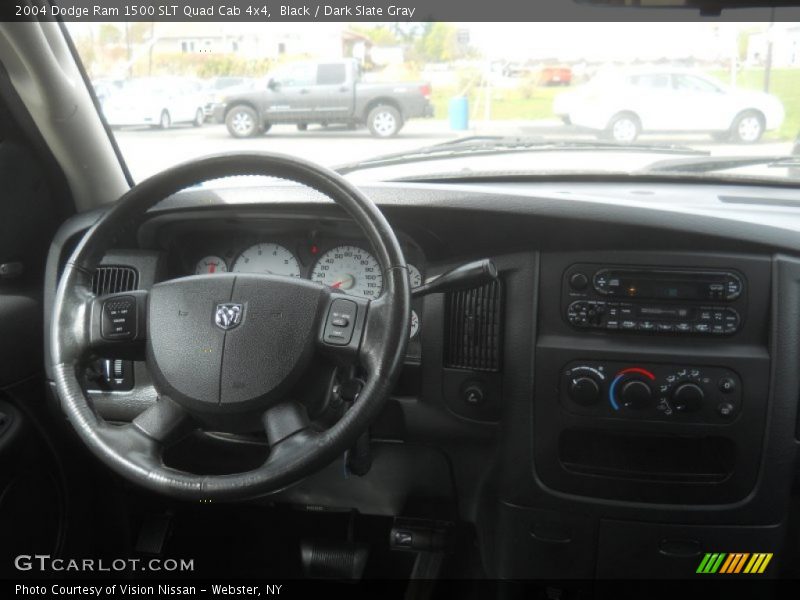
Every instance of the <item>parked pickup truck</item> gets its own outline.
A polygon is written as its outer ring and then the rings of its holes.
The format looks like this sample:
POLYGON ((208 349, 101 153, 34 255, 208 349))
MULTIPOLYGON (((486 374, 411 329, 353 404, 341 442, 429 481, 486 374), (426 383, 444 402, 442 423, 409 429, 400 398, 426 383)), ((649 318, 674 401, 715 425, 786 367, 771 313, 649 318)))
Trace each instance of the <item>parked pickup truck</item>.
POLYGON ((296 124, 299 130, 305 130, 309 124, 323 124, 343 123, 350 125, 365 124, 375 137, 390 137, 396 135, 409 118, 433 116, 433 108, 430 102, 431 86, 425 83, 365 83, 360 81, 360 67, 354 59, 337 61, 292 63, 274 72, 260 88, 229 95, 214 107, 214 120, 226 124, 229 134, 238 138, 251 137, 268 131, 273 124, 284 123, 296 124))

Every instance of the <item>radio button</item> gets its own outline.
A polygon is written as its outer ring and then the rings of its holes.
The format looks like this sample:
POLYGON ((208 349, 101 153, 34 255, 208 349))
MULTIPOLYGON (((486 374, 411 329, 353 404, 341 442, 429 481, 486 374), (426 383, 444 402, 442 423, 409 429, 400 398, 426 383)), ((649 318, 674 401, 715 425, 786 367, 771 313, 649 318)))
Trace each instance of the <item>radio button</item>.
POLYGON ((631 330, 636 329, 637 325, 637 322, 632 320, 625 320, 621 322, 621 327, 622 329, 631 330))
POLYGON ((712 328, 711 333, 717 335, 721 335, 725 333, 726 333, 724 325, 718 325, 714 324, 712 328))
POLYGON ((691 331, 691 326, 689 323, 681 322, 682 323, 678 323, 674 324, 675 330, 681 332, 687 332, 691 331))
POLYGON ((674 328, 673 324, 669 323, 658 323, 657 326, 657 330, 660 332, 673 332, 674 328))
POLYGON ((646 331, 650 331, 655 330, 656 326, 652 321, 642 321, 641 323, 640 321, 639 329, 646 331))
POLYGON ((584 290, 588 284, 588 277, 583 273, 579 272, 572 275, 569 280, 569 284, 572 289, 578 291, 584 290))
POLYGON ((710 331, 710 325, 707 323, 697 323, 694 327, 694 331, 698 333, 709 333, 710 331))

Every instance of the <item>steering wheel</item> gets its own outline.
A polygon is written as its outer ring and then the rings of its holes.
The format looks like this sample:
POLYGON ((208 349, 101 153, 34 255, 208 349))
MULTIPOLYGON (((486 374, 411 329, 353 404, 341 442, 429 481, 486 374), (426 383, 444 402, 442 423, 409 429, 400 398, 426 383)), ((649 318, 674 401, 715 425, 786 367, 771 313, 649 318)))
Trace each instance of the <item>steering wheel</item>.
POLYGON ((408 340, 410 312, 410 284, 406 263, 396 236, 376 205, 337 173, 303 160, 269 152, 210 156, 170 168, 135 186, 107 211, 83 237, 64 268, 57 291, 52 322, 50 359, 60 402, 84 444, 109 467, 135 484, 181 499, 245 500, 277 491, 324 467, 353 445, 381 409, 401 369, 408 340), (237 273, 193 276, 159 282, 149 290, 94 297, 91 277, 104 254, 123 233, 133 233, 148 209, 174 193, 207 180, 242 175, 262 175, 290 180, 317 190, 335 201, 360 226, 373 248, 383 273, 383 293, 372 301, 343 294, 321 284, 297 278, 237 273), (88 359, 101 356, 144 356, 158 395, 157 401, 129 424, 108 423, 94 412, 80 383, 80 373, 88 359), (237 431, 263 428, 271 448, 261 467, 237 474, 197 475, 164 465, 163 449, 190 431, 237 431), (328 429, 318 427, 291 393, 320 353, 340 364, 359 364, 366 374, 364 384, 351 408, 328 429))

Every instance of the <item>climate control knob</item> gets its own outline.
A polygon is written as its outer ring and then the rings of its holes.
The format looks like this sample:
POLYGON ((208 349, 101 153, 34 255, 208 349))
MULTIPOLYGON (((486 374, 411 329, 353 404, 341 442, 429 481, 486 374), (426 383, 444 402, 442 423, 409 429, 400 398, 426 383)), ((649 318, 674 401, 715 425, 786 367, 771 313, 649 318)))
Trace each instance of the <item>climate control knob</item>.
POLYGON ((703 389, 699 386, 693 383, 684 383, 676 387, 672 394, 672 406, 675 411, 683 413, 695 412, 700 410, 705 395, 703 389))
POLYGON ((622 386, 620 392, 620 400, 621 404, 624 408, 637 410, 649 407, 652 401, 653 395, 652 388, 646 382, 636 379, 625 382, 622 386))
POLYGON ((569 388, 569 396, 571 400, 578 404, 585 406, 593 404, 599 400, 600 396, 600 386, 592 377, 586 376, 579 376, 571 380, 569 388))

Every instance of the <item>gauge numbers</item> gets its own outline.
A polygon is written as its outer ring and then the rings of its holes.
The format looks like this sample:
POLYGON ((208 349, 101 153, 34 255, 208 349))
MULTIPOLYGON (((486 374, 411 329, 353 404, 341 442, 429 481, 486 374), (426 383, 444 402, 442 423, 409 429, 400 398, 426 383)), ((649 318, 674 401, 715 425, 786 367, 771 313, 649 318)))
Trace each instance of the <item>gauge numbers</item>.
POLYGON ((236 260, 232 270, 236 272, 269 274, 296 277, 301 276, 299 263, 295 255, 288 249, 281 245, 273 243, 261 243, 252 246, 243 251, 236 260))
POLYGON ((414 338, 418 334, 420 325, 418 315, 415 310, 411 310, 410 327, 410 338, 414 338))
POLYGON ((223 258, 218 256, 210 255, 199 260, 196 265, 195 274, 200 275, 205 274, 224 273, 228 271, 227 265, 223 258))
POLYGON ((379 296, 383 288, 383 279, 380 266, 374 256, 361 248, 347 245, 334 248, 326 252, 320 257, 313 270, 311 279, 354 296, 360 296, 372 299, 379 296))
POLYGON ((409 263, 407 264, 409 273, 410 285, 412 289, 416 288, 422 285, 423 282, 421 273, 417 267, 409 263))

